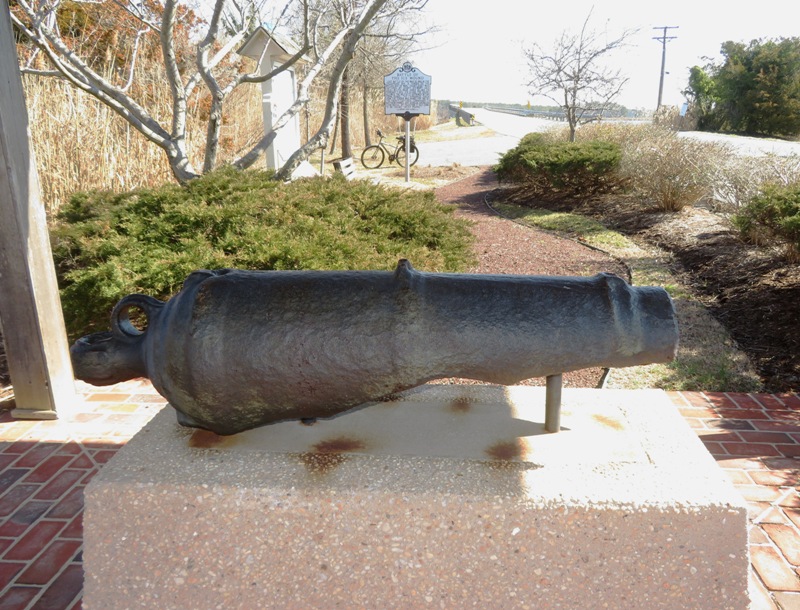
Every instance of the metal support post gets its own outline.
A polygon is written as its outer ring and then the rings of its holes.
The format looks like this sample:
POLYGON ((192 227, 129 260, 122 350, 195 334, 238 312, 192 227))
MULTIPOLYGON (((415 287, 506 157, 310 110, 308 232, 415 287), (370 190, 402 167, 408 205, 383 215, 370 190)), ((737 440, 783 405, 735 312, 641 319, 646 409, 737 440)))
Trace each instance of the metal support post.
POLYGON ((410 120, 406 118, 405 123, 405 181, 406 183, 410 182, 410 120))
POLYGON ((545 430, 552 433, 559 432, 560 427, 561 394, 562 390, 562 374, 551 375, 546 377, 546 397, 545 430))

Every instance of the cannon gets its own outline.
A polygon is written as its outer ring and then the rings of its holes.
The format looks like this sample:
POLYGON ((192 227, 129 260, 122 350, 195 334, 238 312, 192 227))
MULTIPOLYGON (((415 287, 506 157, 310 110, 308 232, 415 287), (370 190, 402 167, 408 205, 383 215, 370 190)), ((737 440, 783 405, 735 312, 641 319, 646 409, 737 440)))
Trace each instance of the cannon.
POLYGON ((507 385, 535 377, 548 377, 548 395, 559 401, 561 373, 589 367, 624 367, 672 360, 677 349, 678 329, 671 297, 660 287, 632 287, 614 274, 602 273, 592 277, 449 274, 419 272, 403 259, 394 271, 281 271, 203 270, 190 273, 180 292, 166 302, 140 294, 127 295, 113 308, 110 331, 91 334, 78 340, 70 349, 76 377, 99 386, 147 376, 157 391, 177 410, 179 423, 227 435, 283 420, 326 418, 438 378, 457 377, 507 385), (134 311, 146 319, 145 325, 131 322, 134 311))

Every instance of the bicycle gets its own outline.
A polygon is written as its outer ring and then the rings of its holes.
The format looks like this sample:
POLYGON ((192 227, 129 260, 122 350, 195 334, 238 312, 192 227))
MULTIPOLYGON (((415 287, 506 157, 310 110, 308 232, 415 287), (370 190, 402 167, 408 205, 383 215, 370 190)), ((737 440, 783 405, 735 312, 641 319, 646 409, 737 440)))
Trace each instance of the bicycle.
MULTIPOLYGON (((374 144, 365 148, 361 155, 361 160, 362 166, 368 169, 375 169, 380 168, 388 155, 389 163, 396 161, 402 167, 406 167, 405 162, 405 136, 397 136, 398 143, 393 152, 383 141, 384 136, 379 128, 377 132, 380 139, 378 144, 374 144)), ((410 139, 409 157, 411 161, 410 165, 413 166, 417 161, 419 157, 419 150, 416 146, 413 134, 410 139)))

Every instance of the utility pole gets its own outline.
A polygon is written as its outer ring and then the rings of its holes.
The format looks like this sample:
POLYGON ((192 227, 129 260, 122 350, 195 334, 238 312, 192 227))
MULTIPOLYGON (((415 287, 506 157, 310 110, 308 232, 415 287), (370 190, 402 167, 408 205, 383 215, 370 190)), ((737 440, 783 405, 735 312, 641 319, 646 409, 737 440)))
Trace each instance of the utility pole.
POLYGON ((666 43, 678 37, 674 36, 667 36, 667 31, 670 29, 678 29, 679 26, 661 26, 657 27, 654 27, 655 30, 663 30, 661 37, 653 37, 653 39, 662 43, 662 56, 659 88, 657 110, 661 107, 662 103, 663 90, 665 70, 666 48, 666 43))

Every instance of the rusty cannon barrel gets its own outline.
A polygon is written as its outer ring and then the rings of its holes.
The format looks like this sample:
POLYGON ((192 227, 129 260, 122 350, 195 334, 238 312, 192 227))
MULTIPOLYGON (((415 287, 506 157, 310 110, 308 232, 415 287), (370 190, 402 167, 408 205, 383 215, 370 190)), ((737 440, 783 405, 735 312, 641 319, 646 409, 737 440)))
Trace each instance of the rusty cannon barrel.
POLYGON ((178 412, 181 424, 205 428, 220 434, 230 434, 282 420, 329 417, 362 404, 446 376, 503 384, 590 367, 622 367, 672 360, 678 346, 677 324, 671 299, 662 288, 632 287, 612 273, 583 277, 444 274, 419 272, 403 259, 394 271, 196 271, 187 278, 181 291, 166 303, 143 295, 128 295, 117 304, 111 316, 111 332, 96 333, 80 339, 70 348, 76 376, 97 386, 145 376, 178 412), (130 316, 136 309, 146 314, 146 328, 134 326, 130 316))

